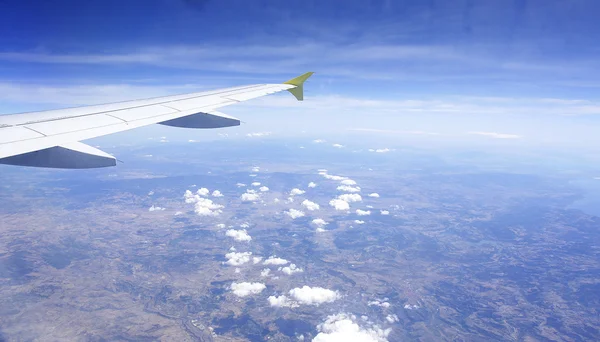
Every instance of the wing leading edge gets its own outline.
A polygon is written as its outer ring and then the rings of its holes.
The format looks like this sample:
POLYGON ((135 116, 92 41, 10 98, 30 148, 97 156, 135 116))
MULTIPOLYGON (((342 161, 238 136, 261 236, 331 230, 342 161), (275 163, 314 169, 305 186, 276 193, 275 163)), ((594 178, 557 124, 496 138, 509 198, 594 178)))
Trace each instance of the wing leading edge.
POLYGON ((240 120, 217 111, 218 108, 286 90, 293 94, 299 102, 303 100, 303 84, 313 73, 309 72, 280 84, 258 84, 203 92, 100 105, 39 112, 5 115, 0 115, 0 164, 58 168, 92 168, 112 166, 116 165, 116 159, 108 154, 78 141, 158 123, 170 126, 192 128, 219 128, 240 125, 240 120))

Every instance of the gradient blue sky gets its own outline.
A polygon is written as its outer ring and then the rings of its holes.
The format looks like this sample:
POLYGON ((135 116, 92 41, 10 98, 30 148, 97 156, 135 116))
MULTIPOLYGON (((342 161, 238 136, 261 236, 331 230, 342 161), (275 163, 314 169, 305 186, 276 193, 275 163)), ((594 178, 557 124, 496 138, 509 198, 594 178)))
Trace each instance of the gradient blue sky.
MULTIPOLYGON (((222 109, 249 122, 232 133, 261 130, 286 133, 303 130, 340 135, 351 129, 365 129, 374 134, 413 135, 428 139, 475 142, 492 140, 514 146, 553 145, 587 147, 600 143, 599 60, 600 2, 591 0, 392 0, 296 1, 264 0, 26 1, 2 0, 0 10, 0 114, 116 101, 246 84, 282 81, 306 71, 318 72, 307 86, 306 102, 299 104, 284 94, 222 109)), ((177 130, 177 136, 196 136, 200 133, 177 130)), ((174 132, 161 127, 162 136, 174 132)))

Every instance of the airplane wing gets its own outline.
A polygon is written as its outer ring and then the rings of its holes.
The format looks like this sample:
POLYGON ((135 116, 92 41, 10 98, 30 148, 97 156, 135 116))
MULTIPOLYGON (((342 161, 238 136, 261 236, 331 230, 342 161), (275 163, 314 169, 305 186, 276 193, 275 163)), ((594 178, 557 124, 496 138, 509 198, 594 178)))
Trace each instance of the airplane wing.
POLYGON ((240 120, 217 111, 221 107, 286 90, 293 94, 299 101, 303 101, 303 84, 313 73, 309 72, 281 84, 259 84, 195 93, 83 107, 47 111, 5 115, 0 115, 0 164, 60 168, 91 168, 116 166, 116 158, 100 150, 79 141, 157 123, 170 126, 193 128, 218 128, 240 125, 240 120))

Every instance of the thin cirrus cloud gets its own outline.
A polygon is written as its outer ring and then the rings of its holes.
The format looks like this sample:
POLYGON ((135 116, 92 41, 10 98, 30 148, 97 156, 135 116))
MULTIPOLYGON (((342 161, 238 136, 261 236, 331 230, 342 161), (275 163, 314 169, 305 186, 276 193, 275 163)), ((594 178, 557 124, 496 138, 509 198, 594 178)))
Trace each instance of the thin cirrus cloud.
POLYGON ((474 132, 468 132, 468 134, 473 135, 477 135, 484 136, 497 139, 518 139, 522 138, 522 136, 514 134, 510 134, 493 132, 480 132, 482 131, 477 132, 473 131, 474 132))

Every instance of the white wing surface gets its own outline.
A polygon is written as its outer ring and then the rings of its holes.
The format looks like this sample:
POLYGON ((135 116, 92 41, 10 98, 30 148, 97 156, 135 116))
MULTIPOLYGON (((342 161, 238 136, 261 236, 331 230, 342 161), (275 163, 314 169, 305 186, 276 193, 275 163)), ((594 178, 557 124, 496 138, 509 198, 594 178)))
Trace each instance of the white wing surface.
POLYGON ((83 140, 157 123, 172 126, 194 128, 218 128, 240 125, 240 120, 217 111, 221 107, 286 90, 290 92, 299 100, 303 100, 303 83, 314 73, 310 72, 281 84, 261 84, 222 89, 211 91, 92 106, 0 116, 0 163, 15 165, 62 168, 90 168, 112 166, 116 165, 116 159, 109 154, 79 142, 83 140))

